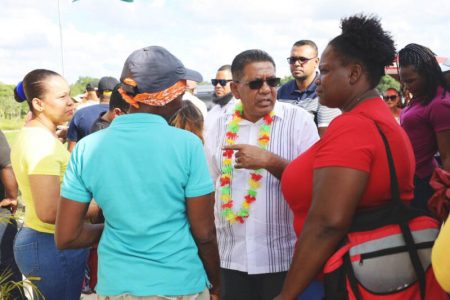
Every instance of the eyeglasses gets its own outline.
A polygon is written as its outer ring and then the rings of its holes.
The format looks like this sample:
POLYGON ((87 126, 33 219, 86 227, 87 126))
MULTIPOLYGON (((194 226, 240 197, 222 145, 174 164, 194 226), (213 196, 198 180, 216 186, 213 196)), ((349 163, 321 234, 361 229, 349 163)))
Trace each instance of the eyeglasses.
POLYGON ((233 80, 219 79, 211 79, 211 82, 213 86, 217 86, 215 85, 219 84, 223 87, 224 87, 228 84, 227 83, 232 81, 233 80))
POLYGON ((384 101, 394 101, 398 98, 397 97, 396 95, 391 95, 389 96, 383 96, 384 101))
POLYGON ((300 56, 298 57, 290 56, 292 57, 288 57, 287 60, 289 64, 295 64, 298 60, 302 65, 313 59, 318 58, 316 57, 308 58, 300 56))
MULTIPOLYGON (((257 90, 261 88, 265 81, 269 86, 270 87, 275 87, 279 85, 281 79, 277 77, 269 77, 271 78, 262 79, 258 79, 246 82, 240 82, 240 83, 248 85, 250 89, 257 90)), ((235 81, 238 82, 239 84, 239 81, 235 81)))

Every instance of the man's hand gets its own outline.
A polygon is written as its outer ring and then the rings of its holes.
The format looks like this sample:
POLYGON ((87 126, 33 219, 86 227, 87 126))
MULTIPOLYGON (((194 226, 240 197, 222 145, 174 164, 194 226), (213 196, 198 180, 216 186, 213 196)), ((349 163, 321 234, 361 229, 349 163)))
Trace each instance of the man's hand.
POLYGON ((289 161, 269 151, 265 150, 253 145, 243 144, 237 144, 233 145, 225 146, 224 145, 223 150, 234 150, 238 152, 235 155, 235 163, 234 168, 239 169, 249 169, 253 170, 263 168, 261 169, 265 169, 278 179, 280 179, 283 172, 289 161))
POLYGON ((213 300, 219 300, 220 299, 219 296, 220 295, 210 294, 210 299, 213 300))
POLYGON ((7 198, 6 198, 0 201, 0 207, 8 207, 13 215, 16 212, 18 203, 17 199, 7 198))
POLYGON ((237 169, 249 169, 253 170, 263 168, 264 170, 267 166, 273 154, 270 152, 253 145, 243 144, 234 144, 236 145, 231 145, 223 147, 224 150, 233 150, 237 151, 235 154, 235 163, 234 167, 237 169))

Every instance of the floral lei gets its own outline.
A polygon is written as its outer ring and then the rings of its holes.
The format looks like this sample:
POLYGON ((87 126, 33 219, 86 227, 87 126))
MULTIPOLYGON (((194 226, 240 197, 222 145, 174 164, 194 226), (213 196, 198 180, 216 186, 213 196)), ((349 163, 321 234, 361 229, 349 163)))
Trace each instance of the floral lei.
MULTIPOLYGON (((245 219, 249 217, 250 204, 256 200, 257 192, 261 185, 262 173, 263 169, 257 169, 250 173, 250 177, 248 181, 248 189, 243 202, 238 212, 236 212, 232 209, 234 204, 232 198, 231 191, 232 173, 233 173, 232 158, 235 150, 223 150, 222 174, 220 180, 220 198, 222 202, 222 213, 226 220, 232 224, 236 222, 244 223, 245 219)), ((243 107, 241 102, 238 102, 235 107, 232 120, 230 122, 227 127, 225 144, 228 145, 234 145, 237 138, 240 127, 239 124, 241 122, 243 114, 243 107)), ((266 150, 270 140, 270 134, 274 115, 273 111, 264 116, 264 123, 260 126, 257 144, 260 148, 266 150)))

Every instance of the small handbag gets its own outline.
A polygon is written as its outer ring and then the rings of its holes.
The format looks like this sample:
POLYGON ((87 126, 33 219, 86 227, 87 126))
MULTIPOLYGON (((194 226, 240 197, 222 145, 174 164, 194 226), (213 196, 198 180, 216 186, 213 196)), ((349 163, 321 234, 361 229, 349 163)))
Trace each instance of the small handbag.
POLYGON ((351 227, 335 253, 329 259, 324 268, 325 300, 365 300, 369 299, 386 300, 444 300, 449 298, 436 281, 431 265, 431 250, 440 228, 440 223, 426 212, 409 206, 401 201, 396 173, 390 148, 387 139, 379 126, 375 123, 383 140, 388 158, 392 196, 392 201, 385 205, 367 210, 356 212, 351 227))

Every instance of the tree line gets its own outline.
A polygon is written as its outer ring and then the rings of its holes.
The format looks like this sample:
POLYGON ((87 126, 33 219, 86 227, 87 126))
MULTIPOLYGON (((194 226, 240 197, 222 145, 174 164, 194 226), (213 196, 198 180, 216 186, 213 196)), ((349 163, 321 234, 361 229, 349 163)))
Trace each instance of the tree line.
MULTIPOLYGON (((12 119, 23 118, 28 111, 28 106, 26 102, 22 103, 19 103, 14 100, 14 91, 15 85, 5 84, 0 82, 0 119, 12 119)), ((98 79, 96 78, 84 76, 85 77, 79 77, 75 83, 71 84, 71 96, 75 96, 84 93, 87 84, 93 82, 98 82, 98 79)), ((384 92, 388 88, 393 87, 399 90, 401 84, 392 77, 386 74, 381 80, 377 88, 380 92, 384 92)), ((291 76, 285 76, 282 80, 281 85, 294 78, 291 76)))

